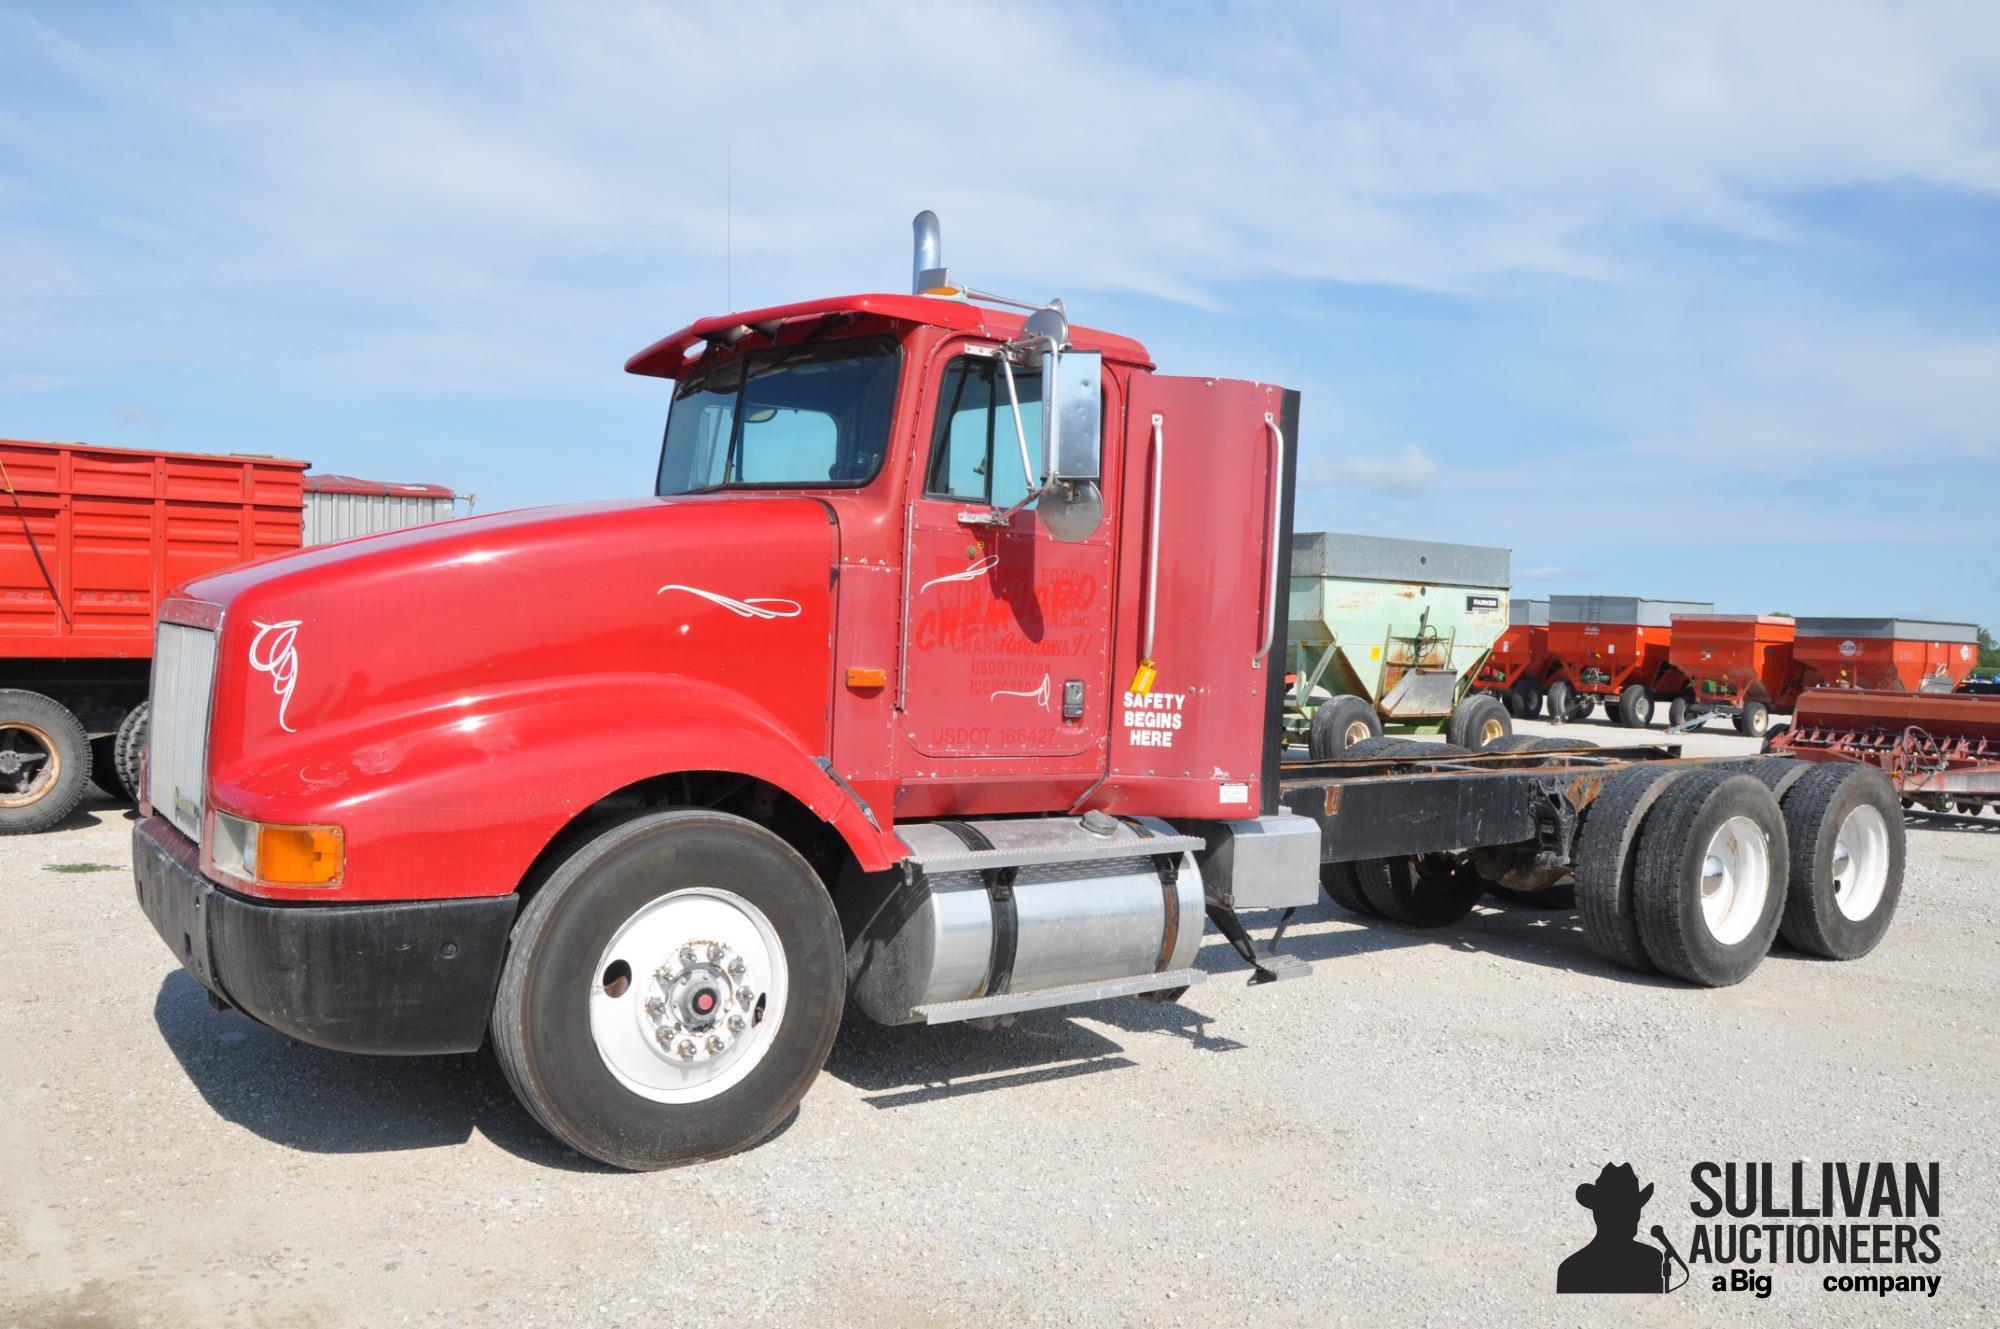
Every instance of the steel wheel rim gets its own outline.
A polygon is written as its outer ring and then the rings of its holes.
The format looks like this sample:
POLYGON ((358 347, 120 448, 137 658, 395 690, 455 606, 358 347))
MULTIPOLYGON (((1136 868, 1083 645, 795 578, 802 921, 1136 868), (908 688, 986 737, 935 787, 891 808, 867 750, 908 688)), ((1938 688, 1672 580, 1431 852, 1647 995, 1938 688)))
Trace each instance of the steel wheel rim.
POLYGON ((1889 866, 1889 834, 1887 824, 1877 809, 1867 804, 1855 807, 1842 822, 1836 836, 1831 866, 1835 904, 1843 916, 1854 921, 1864 920, 1874 914, 1886 891, 1889 866))
POLYGON ((1732 816, 1714 832, 1704 855, 1699 895, 1704 924, 1715 939, 1723 945, 1735 945, 1748 937, 1760 917, 1769 894, 1769 848, 1762 830, 1749 816, 1732 816))
POLYGON ((776 931, 762 911, 738 894, 717 888, 691 888, 662 895, 635 912, 610 938, 590 979, 589 1012, 592 1039, 605 1066, 629 1091, 660 1103, 690 1103, 717 1096, 742 1081, 764 1057, 782 1023, 788 998, 788 965, 776 931), (714 996, 713 1005, 702 1006, 704 992, 714 996))
POLYGON ((1478 736, 1477 747, 1482 749, 1497 741, 1505 735, 1505 731, 1499 719, 1490 717, 1482 723, 1478 736))
POLYGON ((40 801, 62 777, 62 755, 52 736, 37 726, 21 721, 0 722, 0 808, 24 807, 40 801), (28 746, 22 747, 20 736, 25 736, 28 746))
POLYGON ((1366 720, 1358 719, 1349 723, 1344 733, 1343 740, 1343 748, 1351 747, 1373 736, 1373 730, 1366 720))

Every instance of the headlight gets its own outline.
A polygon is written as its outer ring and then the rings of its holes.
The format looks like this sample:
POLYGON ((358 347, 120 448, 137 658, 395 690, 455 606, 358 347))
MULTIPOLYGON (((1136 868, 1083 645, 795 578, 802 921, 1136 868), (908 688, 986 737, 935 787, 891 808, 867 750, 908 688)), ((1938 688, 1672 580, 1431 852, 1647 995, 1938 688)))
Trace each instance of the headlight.
POLYGON ((292 887, 333 887, 339 885, 344 866, 344 834, 341 827, 329 825, 284 825, 260 823, 217 810, 213 814, 213 831, 210 840, 213 863, 217 869, 246 882, 292 887))

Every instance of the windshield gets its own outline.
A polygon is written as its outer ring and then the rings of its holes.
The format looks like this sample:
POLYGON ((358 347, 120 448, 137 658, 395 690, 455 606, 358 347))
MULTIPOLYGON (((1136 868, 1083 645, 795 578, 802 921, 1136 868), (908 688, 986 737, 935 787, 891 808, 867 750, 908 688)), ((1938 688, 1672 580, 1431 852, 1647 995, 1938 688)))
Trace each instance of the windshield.
POLYGON ((731 487, 853 487, 872 481, 884 458, 894 401, 899 361, 897 344, 890 338, 780 347, 750 352, 689 375, 677 388, 667 423, 656 493, 670 495, 731 487))

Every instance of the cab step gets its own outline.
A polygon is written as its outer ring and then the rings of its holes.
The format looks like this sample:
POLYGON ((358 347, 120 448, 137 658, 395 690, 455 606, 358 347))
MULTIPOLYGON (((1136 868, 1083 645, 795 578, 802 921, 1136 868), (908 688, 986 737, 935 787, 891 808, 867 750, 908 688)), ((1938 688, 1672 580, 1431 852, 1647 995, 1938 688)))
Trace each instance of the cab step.
POLYGON ((913 1007, 927 1025, 999 1017, 1040 1009, 1138 995, 1163 990, 1189 987, 1206 980, 1208 975, 1199 969, 1191 968, 1116 979, 1074 984, 1028 992, 1011 993, 913 1007))

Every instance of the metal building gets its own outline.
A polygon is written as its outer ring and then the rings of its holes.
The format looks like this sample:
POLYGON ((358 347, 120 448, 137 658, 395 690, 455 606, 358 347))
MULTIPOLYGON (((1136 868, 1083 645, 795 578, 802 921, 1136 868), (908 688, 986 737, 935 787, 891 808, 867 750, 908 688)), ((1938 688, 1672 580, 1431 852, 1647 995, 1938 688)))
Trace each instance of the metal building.
POLYGON ((334 474, 311 474, 304 476, 304 513, 303 544, 309 546, 469 515, 474 497, 457 495, 443 485, 381 482, 334 474))

